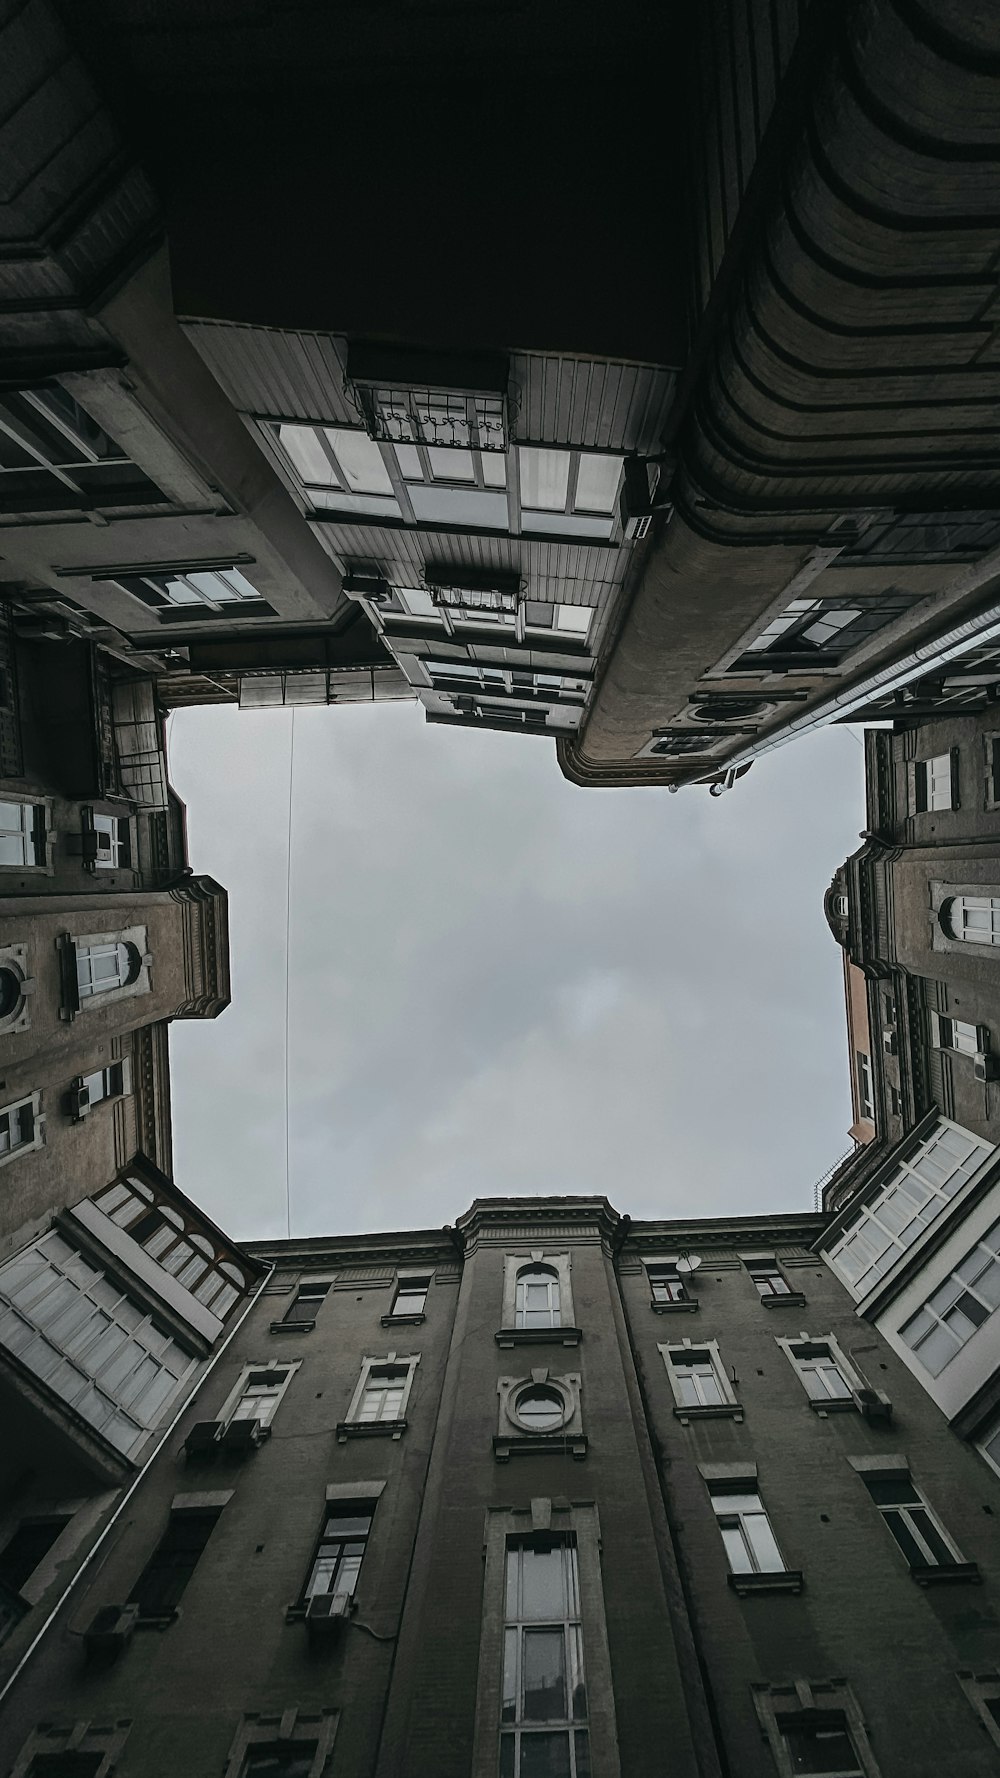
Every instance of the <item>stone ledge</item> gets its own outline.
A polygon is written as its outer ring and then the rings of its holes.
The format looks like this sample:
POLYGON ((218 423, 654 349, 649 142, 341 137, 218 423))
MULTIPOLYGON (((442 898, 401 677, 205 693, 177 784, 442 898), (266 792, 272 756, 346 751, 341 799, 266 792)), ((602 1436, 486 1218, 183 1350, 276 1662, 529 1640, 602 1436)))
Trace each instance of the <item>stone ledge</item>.
POLYGON ((678 1301, 664 1302, 651 1299, 650 1306, 653 1312, 658 1314, 699 1311, 700 1305, 699 1300, 689 1299, 678 1301))
POLYGON ((550 1344, 557 1344, 569 1347, 578 1346, 583 1335, 578 1327, 554 1327, 538 1329, 502 1329, 497 1331, 494 1336, 496 1344, 502 1348, 550 1344))
POLYGON ((353 1438, 382 1437, 399 1439, 408 1426, 405 1419, 374 1422, 339 1422, 336 1427, 337 1440, 342 1443, 353 1438))
POLYGON ((764 1308, 770 1310, 787 1307, 804 1307, 807 1301, 805 1294, 796 1291, 780 1295, 770 1295, 761 1298, 761 1303, 764 1308))
POLYGON ((396 1315, 390 1313, 380 1316, 380 1323, 381 1327, 408 1326, 415 1326, 422 1325, 426 1320, 426 1313, 396 1315))
POLYGON ((802 1592, 804 1583, 802 1571, 775 1571, 745 1574, 728 1573, 728 1583, 731 1589, 741 1597, 763 1594, 783 1593, 796 1595, 802 1592))
POLYGON ((725 1403, 721 1404, 686 1406, 676 1404, 673 1410, 674 1415, 683 1425, 692 1419, 732 1418, 739 1422, 743 1422, 744 1412, 742 1403, 725 1403))
POLYGON ((585 1459, 588 1448, 587 1435, 526 1435, 519 1436, 495 1435, 493 1441, 494 1456, 498 1462, 508 1461, 511 1456, 552 1455, 570 1455, 577 1461, 585 1459))
POLYGON ((981 1584, 983 1578, 977 1562, 956 1562, 951 1563, 916 1565, 911 1567, 912 1578, 921 1586, 959 1582, 969 1582, 981 1584))

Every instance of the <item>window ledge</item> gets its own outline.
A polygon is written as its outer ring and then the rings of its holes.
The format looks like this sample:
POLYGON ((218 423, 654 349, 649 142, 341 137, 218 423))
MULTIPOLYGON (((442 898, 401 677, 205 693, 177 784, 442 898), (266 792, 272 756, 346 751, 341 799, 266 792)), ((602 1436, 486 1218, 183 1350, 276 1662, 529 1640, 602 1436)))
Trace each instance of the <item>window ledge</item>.
POLYGON ((305 1333, 313 1330, 315 1326, 315 1320, 297 1320, 293 1321, 280 1320, 269 1323, 269 1330, 271 1334, 297 1333, 305 1333))
POLYGON ((781 1593, 800 1594, 803 1588, 803 1571, 775 1571, 749 1574, 728 1573, 728 1586, 741 1597, 767 1593, 781 1593))
POLYGON ((916 1565, 910 1568, 912 1577, 920 1586, 958 1582, 973 1582, 981 1585, 982 1577, 978 1564, 974 1562, 956 1562, 951 1563, 916 1565))
POLYGON ((769 1310, 788 1307, 802 1307, 806 1305, 807 1300, 805 1295, 800 1292, 791 1292, 781 1295, 771 1295, 761 1298, 761 1303, 764 1308, 769 1310))
POLYGON ((380 1323, 381 1327, 405 1326, 415 1326, 422 1325, 426 1320, 426 1314, 422 1312, 414 1314, 385 1314, 380 1317, 380 1323))
POLYGON ((493 1445, 495 1459, 499 1462, 506 1462, 513 1456, 548 1455, 571 1455, 575 1460, 582 1461, 587 1456, 588 1440, 584 1434, 568 1435, 559 1434, 545 1435, 534 1435, 526 1434, 522 1436, 494 1436, 493 1445))
POLYGON ((581 1330, 576 1327, 563 1326, 559 1327, 524 1329, 499 1329, 494 1336, 497 1345, 502 1348, 548 1344, 558 1344, 569 1347, 578 1346, 582 1337, 581 1330))
POLYGON ((146 1629, 162 1631, 170 1627, 179 1617, 178 1609, 166 1613, 153 1615, 139 1615, 135 1622, 135 1629, 146 1629))
POLYGON ((336 1429, 337 1441, 342 1443, 352 1438, 382 1437, 399 1439, 408 1426, 405 1417, 404 1419, 373 1422, 338 1422, 336 1429))
POLYGON ((686 1406, 676 1404, 673 1411, 675 1417, 684 1425, 690 1420, 694 1420, 729 1417, 739 1422, 743 1421, 744 1411, 741 1403, 724 1403, 722 1404, 686 1406))
POLYGON ((700 1308, 700 1301, 693 1299, 668 1302, 662 1302, 650 1299, 650 1307, 653 1312, 659 1314, 681 1312, 694 1312, 700 1308))
POLYGON ((829 1413, 856 1412, 857 1408, 854 1398, 809 1398, 809 1407, 820 1417, 826 1417, 829 1413))

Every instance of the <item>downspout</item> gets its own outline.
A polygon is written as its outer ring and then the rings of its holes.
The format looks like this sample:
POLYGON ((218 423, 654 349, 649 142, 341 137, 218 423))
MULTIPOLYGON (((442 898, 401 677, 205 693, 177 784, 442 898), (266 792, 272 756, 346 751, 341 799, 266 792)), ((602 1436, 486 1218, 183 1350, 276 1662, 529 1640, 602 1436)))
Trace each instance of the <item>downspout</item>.
POLYGON ((268 1270, 222 1343, 212 1356, 194 1388, 184 1400, 160 1438, 116 1506, 106 1524, 66 1586, 0 1691, 0 1708, 26 1667, 82 1577, 103 1545, 150 1469, 219 1362, 254 1307, 275 1269, 275 1262, 271 1262, 268 1270))

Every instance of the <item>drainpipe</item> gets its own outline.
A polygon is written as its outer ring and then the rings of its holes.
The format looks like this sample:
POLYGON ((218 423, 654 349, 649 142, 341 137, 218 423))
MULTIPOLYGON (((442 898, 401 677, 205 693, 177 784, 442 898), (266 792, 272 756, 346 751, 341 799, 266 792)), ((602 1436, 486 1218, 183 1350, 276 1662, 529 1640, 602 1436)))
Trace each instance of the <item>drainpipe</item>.
POLYGON ((254 1307, 276 1268, 272 1261, 242 1313, 211 1358, 194 1388, 182 1403, 159 1440, 116 1506, 105 1526, 70 1579, 0 1692, 1 1707, 80 1580, 107 1539, 150 1469, 219 1362, 254 1307))

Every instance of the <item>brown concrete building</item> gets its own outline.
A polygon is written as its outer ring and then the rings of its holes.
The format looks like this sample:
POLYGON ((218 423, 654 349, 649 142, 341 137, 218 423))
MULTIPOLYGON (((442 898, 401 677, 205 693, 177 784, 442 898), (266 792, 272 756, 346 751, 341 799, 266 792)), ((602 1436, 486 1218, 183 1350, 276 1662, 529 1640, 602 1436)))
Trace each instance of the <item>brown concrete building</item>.
MULTIPOLYGON (((680 1777, 792 1778, 792 1773, 894 1778, 937 1767, 985 1778, 997 1767, 1000 1673, 995 1601, 1000 1571, 991 1515, 1000 1511, 1000 1477, 950 1429, 892 1340, 860 1317, 823 1215, 632 1224, 599 1199, 479 1200, 453 1229, 257 1245, 254 1257, 275 1269, 212 1369, 7 1694, 0 1726, 0 1762, 18 1778, 47 1773, 228 1775, 524 1778, 646 1773, 655 1747, 680 1777)), ((996 1176, 996 1152, 970 1136, 969 1189, 996 1176)))

